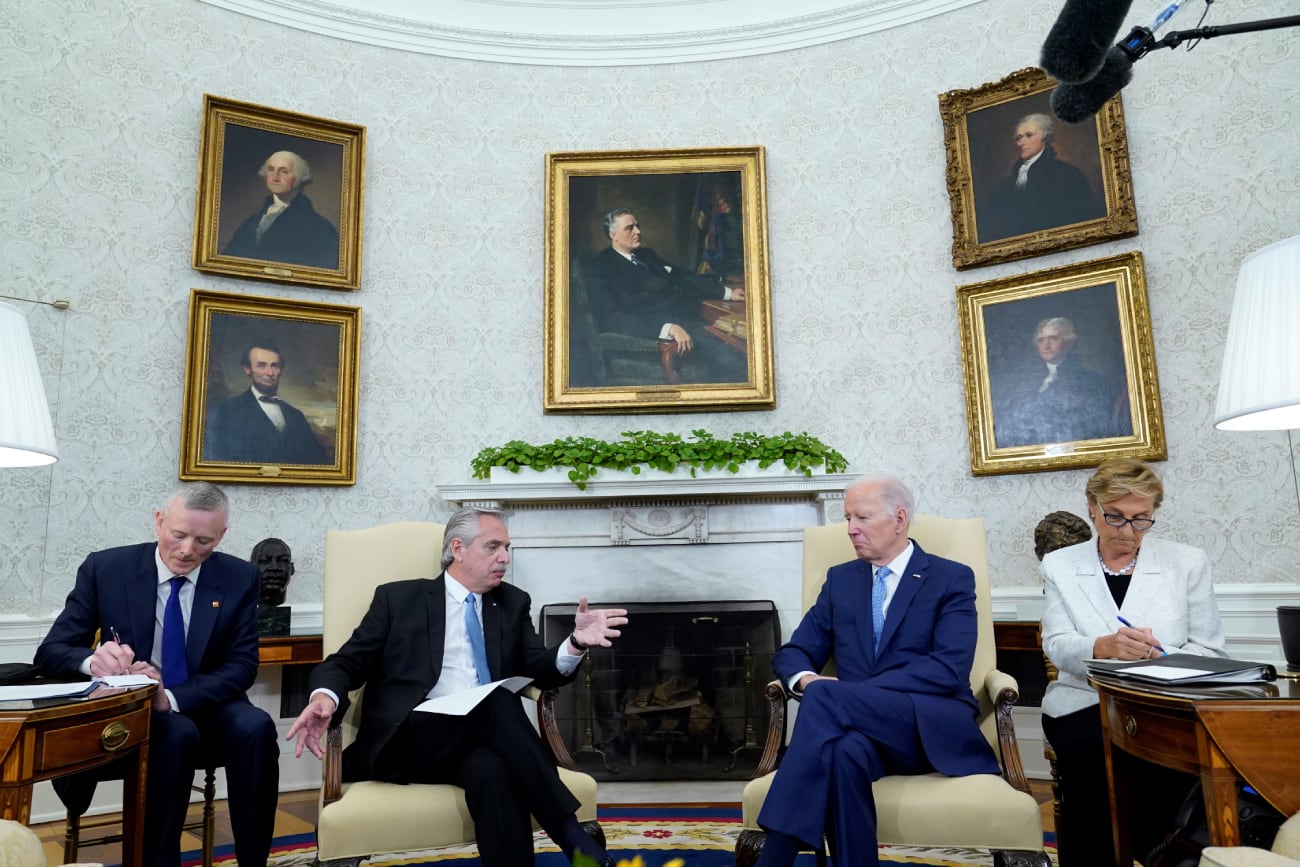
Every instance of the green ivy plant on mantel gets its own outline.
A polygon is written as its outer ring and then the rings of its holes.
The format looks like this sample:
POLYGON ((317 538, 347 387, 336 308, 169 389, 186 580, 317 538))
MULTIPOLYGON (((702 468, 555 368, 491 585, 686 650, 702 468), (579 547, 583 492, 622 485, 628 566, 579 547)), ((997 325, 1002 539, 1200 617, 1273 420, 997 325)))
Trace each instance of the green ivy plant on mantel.
POLYGON ((607 441, 586 437, 566 437, 538 446, 515 440, 502 446, 484 448, 471 462, 474 479, 489 479, 492 467, 503 467, 517 474, 523 467, 540 471, 558 467, 569 467, 568 478, 581 490, 600 468, 628 470, 637 475, 645 465, 668 473, 687 467, 694 478, 697 469, 709 470, 723 468, 737 474, 742 463, 754 461, 763 469, 782 461, 789 470, 812 476, 814 468, 837 474, 848 467, 842 454, 806 432, 798 434, 761 435, 753 432, 741 432, 721 440, 705 430, 695 430, 688 439, 676 434, 647 431, 626 431, 619 440, 607 441))

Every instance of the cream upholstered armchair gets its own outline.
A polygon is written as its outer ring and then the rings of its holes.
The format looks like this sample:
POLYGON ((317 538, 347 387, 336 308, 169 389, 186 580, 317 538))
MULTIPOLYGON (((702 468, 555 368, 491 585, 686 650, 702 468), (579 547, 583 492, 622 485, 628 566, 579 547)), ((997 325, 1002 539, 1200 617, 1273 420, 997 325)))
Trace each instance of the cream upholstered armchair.
MULTIPOLYGON (((997 867, 1048 867, 1050 860, 1044 851, 1040 809, 1029 789, 1017 748, 1011 710, 1018 697, 1018 687, 1013 677, 997 670, 994 639, 985 531, 982 519, 948 519, 913 514, 909 535, 928 553, 966 563, 975 574, 979 632, 970 685, 980 704, 979 725, 998 757, 1004 773, 1000 776, 988 774, 953 778, 936 773, 912 776, 887 776, 872 786, 878 814, 878 839, 880 844, 991 849, 997 867)), ((772 709, 764 751, 754 778, 745 787, 742 800, 743 829, 736 846, 736 867, 753 867, 766 837, 756 821, 777 766, 777 753, 785 737, 785 695, 780 683, 774 682, 765 689, 772 709)), ((843 524, 805 528, 803 544, 803 611, 815 602, 829 566, 853 560, 856 555, 843 524)))
MULTIPOLYGON (((461 788, 451 785, 399 785, 373 781, 341 783, 342 748, 355 739, 364 689, 353 694, 350 711, 328 731, 317 830, 317 856, 320 864, 355 865, 364 858, 381 853, 413 851, 474 843, 474 831, 461 788)), ((347 640, 369 607, 376 586, 393 581, 438 576, 444 525, 424 522, 401 522, 355 531, 329 531, 326 537, 324 571, 323 648, 326 655, 335 651, 347 640)), ((561 778, 581 803, 576 818, 593 837, 603 843, 604 836, 596 820, 596 781, 577 769, 554 726, 553 692, 530 688, 525 694, 536 700, 545 741, 556 756, 561 778)))
MULTIPOLYGON (((30 828, 14 820, 0 819, 0 864, 4 867, 47 867, 48 862, 45 851, 38 835, 30 828)), ((85 862, 80 864, 65 864, 64 867, 104 867, 100 862, 85 862)))
POLYGON ((1252 847, 1208 847, 1203 850, 1199 867, 1300 867, 1300 813, 1289 818, 1279 829, 1270 851, 1252 847))

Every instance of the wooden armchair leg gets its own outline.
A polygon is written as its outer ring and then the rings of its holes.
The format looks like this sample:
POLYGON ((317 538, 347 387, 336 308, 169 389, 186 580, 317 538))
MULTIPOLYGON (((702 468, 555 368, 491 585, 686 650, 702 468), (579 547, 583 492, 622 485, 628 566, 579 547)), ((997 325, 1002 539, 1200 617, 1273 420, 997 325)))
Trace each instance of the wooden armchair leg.
POLYGON ((1012 850, 992 850, 993 858, 995 867, 1054 867, 1049 855, 1042 851, 1012 850))
POLYGON ((753 867, 762 851, 767 832, 747 829, 740 832, 735 848, 736 867, 753 867))
POLYGON ((79 835, 80 817, 68 812, 66 819, 63 861, 69 864, 76 862, 79 845, 79 835))
POLYGON ((589 821, 582 824, 582 829, 603 849, 606 845, 606 838, 603 830, 598 821, 589 821))
POLYGON ((203 790, 204 803, 203 808, 203 824, 202 857, 204 867, 213 867, 215 835, 215 768, 206 768, 205 772, 203 790))
POLYGON ((680 374, 675 370, 676 351, 676 342, 669 340, 661 340, 658 345, 661 365, 666 383, 672 385, 680 384, 680 374))

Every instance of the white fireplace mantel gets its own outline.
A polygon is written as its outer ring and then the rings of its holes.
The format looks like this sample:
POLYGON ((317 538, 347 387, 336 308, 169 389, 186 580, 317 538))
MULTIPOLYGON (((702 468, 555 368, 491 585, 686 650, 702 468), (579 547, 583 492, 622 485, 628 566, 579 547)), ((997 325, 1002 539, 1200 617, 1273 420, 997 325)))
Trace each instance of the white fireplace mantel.
POLYGON ((515 547, 583 547, 800 541, 803 527, 843 520, 843 490, 853 476, 838 474, 805 476, 794 473, 754 476, 725 473, 692 478, 685 472, 644 477, 621 474, 619 478, 593 478, 582 491, 574 483, 526 470, 516 479, 438 486, 440 497, 455 505, 499 509, 507 514, 515 547))

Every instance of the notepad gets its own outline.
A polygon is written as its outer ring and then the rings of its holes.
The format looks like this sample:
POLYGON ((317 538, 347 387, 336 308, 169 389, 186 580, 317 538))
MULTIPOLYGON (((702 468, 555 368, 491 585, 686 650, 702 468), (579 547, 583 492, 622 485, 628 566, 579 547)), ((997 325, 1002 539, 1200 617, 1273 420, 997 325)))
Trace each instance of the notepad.
POLYGON ((87 695, 97 687, 98 683, 93 681, 69 683, 47 683, 5 686, 0 686, 0 701, 26 701, 53 698, 66 698, 87 695))
POLYGON ((98 678, 97 682, 108 687, 123 688, 135 688, 157 684, 159 681, 145 675, 135 674, 126 674, 124 675, 111 675, 98 678))
POLYGON ((1224 658, 1176 653, 1155 659, 1126 662, 1093 659, 1085 660, 1086 667, 1093 674, 1159 684, 1216 684, 1249 683, 1275 680, 1276 669, 1270 664, 1224 658))
POLYGON ((90 680, 67 683, 41 683, 0 686, 0 701, 26 701, 55 698, 69 698, 87 696, 99 687, 122 688, 137 688, 157 684, 157 681, 144 675, 133 674, 99 677, 90 680))
POLYGON ((413 710, 423 712, 462 716, 467 714, 495 689, 503 686, 512 692, 518 692, 531 683, 531 678, 516 676, 425 701, 417 705, 413 710))

